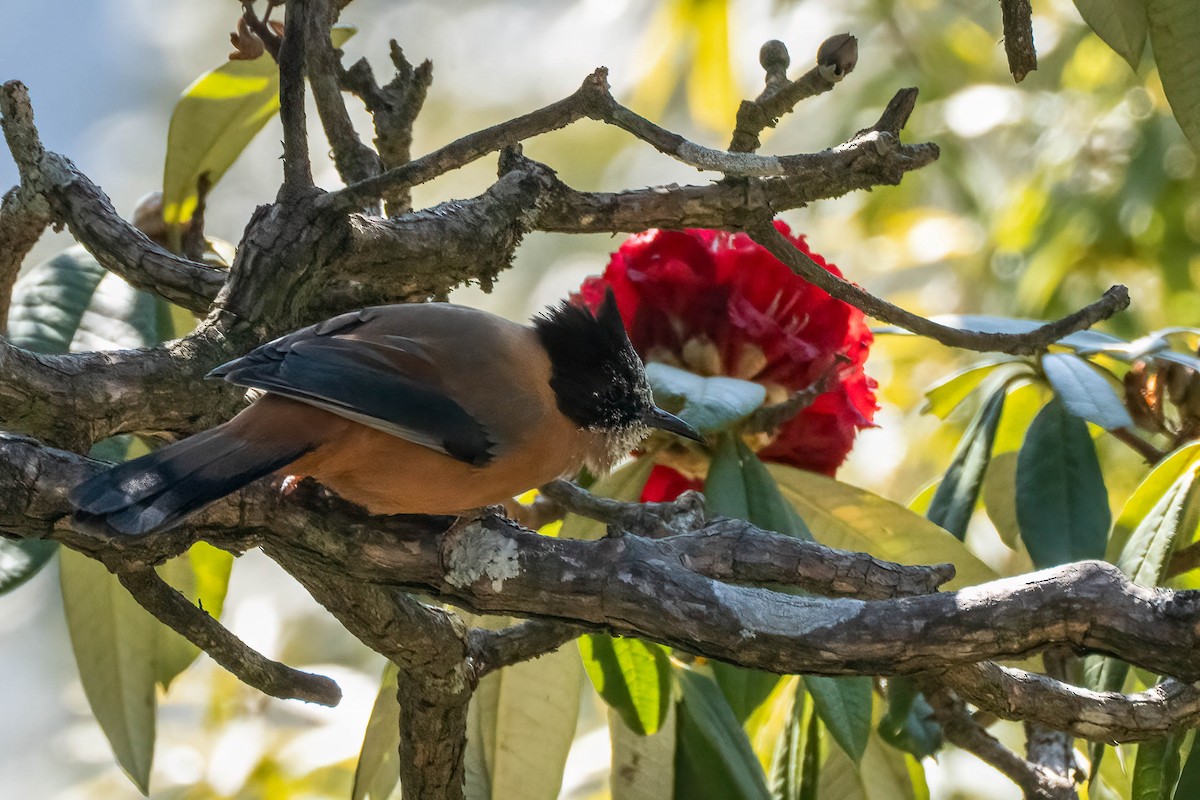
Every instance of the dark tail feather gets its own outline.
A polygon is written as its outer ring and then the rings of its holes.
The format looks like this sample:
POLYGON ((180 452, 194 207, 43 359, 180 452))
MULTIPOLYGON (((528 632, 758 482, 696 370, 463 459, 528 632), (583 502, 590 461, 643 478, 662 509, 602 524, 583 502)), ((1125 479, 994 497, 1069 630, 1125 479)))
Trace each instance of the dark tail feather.
POLYGON ((70 499, 77 509, 76 522, 85 526, 102 525, 124 534, 139 535, 171 527, 190 514, 299 458, 310 446, 301 443, 251 442, 231 433, 222 425, 120 465, 79 485, 71 492, 70 499))

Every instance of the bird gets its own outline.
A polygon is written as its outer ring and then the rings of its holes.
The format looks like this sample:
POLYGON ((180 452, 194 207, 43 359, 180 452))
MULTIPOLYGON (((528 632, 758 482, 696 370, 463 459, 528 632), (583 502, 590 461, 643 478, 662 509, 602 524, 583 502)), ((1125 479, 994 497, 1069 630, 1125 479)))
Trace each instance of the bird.
POLYGON ((77 485, 69 494, 79 527, 97 526, 120 534, 141 535, 168 529, 213 502, 271 473, 312 478, 334 493, 374 514, 461 514, 504 501, 557 478, 574 476, 585 465, 598 475, 608 471, 656 428, 701 442, 702 436, 684 420, 656 406, 642 361, 629 341, 611 289, 596 311, 568 302, 549 307, 526 326, 478 309, 442 302, 374 306, 343 314, 275 339, 211 371, 208 376, 248 389, 255 400, 227 422, 117 466, 77 485))

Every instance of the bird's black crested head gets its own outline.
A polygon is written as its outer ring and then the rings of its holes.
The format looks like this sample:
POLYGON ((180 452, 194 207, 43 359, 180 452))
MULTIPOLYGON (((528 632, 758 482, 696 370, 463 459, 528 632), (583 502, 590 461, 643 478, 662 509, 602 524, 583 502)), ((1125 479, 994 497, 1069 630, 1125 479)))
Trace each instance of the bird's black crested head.
POLYGON ((559 410, 579 427, 596 431, 638 433, 634 443, 649 430, 644 421, 654 405, 642 362, 628 339, 611 288, 596 315, 583 306, 564 303, 551 308, 533 320, 538 335, 549 356, 552 370, 550 384, 556 395, 559 410))

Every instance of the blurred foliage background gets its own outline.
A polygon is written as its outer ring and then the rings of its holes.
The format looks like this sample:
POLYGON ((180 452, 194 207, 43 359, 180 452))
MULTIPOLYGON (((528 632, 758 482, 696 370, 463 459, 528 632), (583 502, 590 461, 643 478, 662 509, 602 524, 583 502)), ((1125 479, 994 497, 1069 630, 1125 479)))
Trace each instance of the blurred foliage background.
MULTIPOLYGON (((652 120, 710 147, 727 145, 738 100, 761 89, 758 48, 766 39, 781 38, 792 52, 792 77, 810 65, 819 42, 847 30, 861 42, 857 70, 833 91, 804 103, 764 140, 764 153, 810 152, 835 145, 874 121, 897 88, 919 86, 921 96, 905 137, 938 143, 942 159, 894 187, 856 194, 783 215, 852 280, 917 312, 1055 317, 1093 300, 1113 282, 1129 285, 1134 306, 1106 328, 1126 338, 1166 325, 1196 325, 1200 271, 1200 197, 1195 156, 1170 113, 1152 62, 1133 70, 1086 27, 1070 0, 1047 0, 1035 6, 1034 29, 1041 67, 1016 86, 1007 72, 995 0, 807 0, 558 1, 356 0, 342 16, 360 31, 344 48, 349 62, 366 55, 383 75, 389 37, 399 40, 410 60, 432 59, 435 80, 415 132, 415 154, 566 95, 596 66, 608 65, 615 95, 652 120)), ((331 674, 347 693, 341 708, 329 710, 267 700, 204 660, 177 681, 161 705, 154 797, 345 798, 383 662, 359 645, 267 560, 251 553, 235 565, 225 619, 233 630, 267 655, 331 674)), ((0 77, 28 84, 45 145, 69 156, 129 214, 140 196, 160 186, 169 112, 183 87, 224 59, 240 4, 114 0, 61 7, 10 0, 0 11, 6 33, 0 53, 0 77)), ((55 577, 43 572, 31 587, 4 597, 0 607, 0 789, 6 797, 137 797, 118 771, 83 699, 65 636, 55 577)), ((864 433, 840 477, 904 502, 944 470, 971 409, 956 412, 947 424, 920 412, 926 387, 973 359, 913 338, 878 340, 867 367, 881 385, 878 428, 864 433)), ((577 188, 605 190, 710 180, 608 127, 587 121, 529 143, 526 150, 577 188)), ((602 267, 619 240, 605 236, 533 235, 491 294, 461 289, 454 299, 520 319, 561 296, 602 267)), ((280 181, 278 121, 271 122, 208 198, 208 233, 235 243, 254 205, 271 200, 280 181)), ((603 797, 608 758, 604 716, 588 692, 563 791, 569 797, 603 797)), ((1005 781, 961 780, 985 766, 945 754, 929 775, 934 797, 1016 797, 1005 781)), ((417 189, 417 206, 482 192, 494 177, 494 158, 417 189)), ((1110 495, 1118 508, 1141 473, 1136 457, 1104 443, 1110 495)), ((979 514, 967 542, 986 560, 1012 559, 979 514)), ((40 262, 71 243, 61 234, 45 236, 28 263, 40 262)), ((15 166, 0 155, 0 187, 16 183, 15 166)), ((310 114, 315 154, 323 159, 323 134, 310 114)), ((317 182, 337 185, 332 166, 322 162, 317 182)), ((361 132, 369 129, 365 113, 355 109, 361 132)))

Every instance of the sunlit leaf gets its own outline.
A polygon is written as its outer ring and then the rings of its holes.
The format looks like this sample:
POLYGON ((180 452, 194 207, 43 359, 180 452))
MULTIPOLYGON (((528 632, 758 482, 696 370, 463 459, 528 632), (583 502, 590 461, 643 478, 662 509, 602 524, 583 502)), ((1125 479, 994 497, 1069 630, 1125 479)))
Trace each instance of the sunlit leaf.
POLYGON ((1148 30, 1146 10, 1143 0, 1074 0, 1076 6, 1084 20, 1100 38, 1122 57, 1136 71, 1145 47, 1148 30))
POLYGON ((1180 758, 1179 749, 1183 733, 1141 742, 1137 746, 1137 752, 1133 774, 1133 785, 1130 800, 1159 800, 1170 797, 1180 773, 1180 758))
POLYGON ((721 376, 706 377, 658 362, 646 364, 646 373, 658 404, 673 407, 682 403, 677 415, 702 433, 724 430, 751 414, 762 405, 766 397, 766 388, 758 383, 721 376))
POLYGON ((840 800, 914 800, 924 787, 915 788, 905 754, 882 743, 878 736, 871 736, 860 763, 856 764, 840 749, 831 749, 821 769, 818 796, 822 800, 829 798, 840 800))
POLYGON ((921 410, 922 413, 931 413, 943 420, 981 385, 985 379, 992 375, 1002 366, 1019 364, 1010 359, 1004 359, 974 365, 939 382, 925 392, 926 403, 921 410))
POLYGON ((1018 451, 1024 442, 1028 428, 1041 409, 1053 394, 1043 383, 1032 381, 1009 389, 993 445, 993 455, 997 456, 1004 453, 1018 451))
POLYGON ((668 655, 662 646, 633 638, 619 637, 615 638, 602 634, 588 634, 579 638, 578 645, 584 668, 597 692, 620 717, 631 730, 641 735, 653 734, 658 731, 672 703, 672 671, 668 655))
POLYGON ((733 715, 714 681, 693 671, 680 669, 677 676, 682 695, 677 711, 676 779, 674 797, 679 800, 701 797, 719 797, 734 800, 765 799, 770 797, 762 769, 739 722, 733 715))
POLYGON ((961 540, 965 539, 967 528, 976 506, 991 456, 992 448, 1007 393, 1006 387, 1001 386, 988 397, 968 427, 958 445, 943 479, 932 499, 926 517, 961 540))
POLYGON ((782 735, 778 738, 770 772, 771 793, 776 800, 799 800, 804 772, 804 757, 807 747, 806 741, 814 711, 807 692, 798 681, 790 694, 791 700, 788 710, 788 717, 782 735))
POLYGON ((564 647, 534 660, 513 665, 488 675, 481 681, 472 699, 468 717, 467 774, 468 798, 489 798, 493 800, 555 800, 560 790, 566 759, 576 727, 582 683, 582 669, 576 647, 564 647))
POLYGON ((777 683, 772 692, 743 722, 743 728, 765 773, 770 775, 775 759, 777 746, 789 721, 789 715, 798 686, 802 686, 801 680, 796 676, 785 676, 777 683))
POLYGON ((1150 39, 1163 88, 1176 119, 1195 150, 1200 148, 1200 58, 1196 58, 1196 44, 1200 39, 1200 15, 1193 0, 1145 0, 1146 13, 1149 19, 1150 39))
MULTIPOLYGON (((163 183, 163 211, 166 224, 177 228, 190 220, 196 209, 200 179, 204 175, 210 188, 216 184, 258 132, 279 111, 279 87, 278 68, 271 56, 265 54, 256 59, 228 61, 202 75, 184 90, 172 114, 168 134, 163 183)), ((338 48, 357 30, 352 27, 340 25, 333 28, 331 38, 338 48)))
POLYGON ((119 765, 145 795, 148 791, 155 736, 156 649, 160 624, 134 600, 113 575, 99 562, 64 548, 60 555, 61 582, 66 621, 84 692, 94 715, 110 744, 119 765))
POLYGON ((1108 430, 1134 427, 1134 422, 1111 384, 1084 360, 1071 353, 1052 353, 1043 356, 1041 363, 1047 378, 1069 412, 1108 430))
POLYGON ((1189 800, 1200 797, 1200 736, 1194 736, 1179 775, 1179 779, 1171 800, 1189 800))
POLYGON ((993 456, 984 481, 983 494, 985 510, 1002 542, 1009 547, 1015 549, 1020 539, 1020 533, 1016 510, 1016 474, 1018 454, 1010 451, 993 456))
POLYGON ((1187 467, 1163 494, 1155 505, 1143 518, 1125 542, 1115 562, 1118 568, 1135 583, 1151 587, 1158 586, 1162 580, 1170 555, 1179 536, 1189 537, 1196 528, 1200 509, 1196 478, 1200 470, 1200 461, 1192 459, 1187 467))
POLYGON ((1197 462, 1200 457, 1200 442, 1193 442, 1179 448, 1157 463, 1145 477, 1127 500, 1116 520, 1108 543, 1105 559, 1116 564, 1125 550, 1129 539, 1165 496, 1184 476, 1195 471, 1197 462))
POLYGON ((1056 397, 1041 411, 1031 426, 1018 457, 1016 507, 1021 536, 1036 567, 1044 568, 1077 560, 1103 557, 1111 518, 1107 492, 1092 439, 1084 421, 1068 412, 1064 404, 1056 397))
POLYGON ((352 792, 352 800, 388 800, 399 781, 399 761, 398 750, 400 742, 399 724, 400 708, 396 697, 397 687, 397 668, 390 661, 383 671, 379 690, 371 711, 355 771, 352 792))
POLYGON ((872 726, 872 680, 866 676, 833 677, 805 676, 804 681, 817 713, 834 739, 845 753, 856 763, 862 758, 872 726))
POLYGON ((612 765, 610 781, 611 800, 661 800, 671 796, 675 780, 674 774, 677 736, 675 706, 671 704, 658 732, 647 736, 639 735, 630 730, 615 711, 609 710, 608 720, 612 749, 612 765))
POLYGON ((996 574, 965 548, 964 544, 938 526, 898 504, 868 491, 816 474, 781 465, 767 465, 767 469, 776 479, 785 499, 795 506, 818 542, 836 548, 869 553, 881 559, 910 564, 954 563, 957 577, 948 584, 951 589, 996 580, 996 574))
POLYGON ((726 132, 732 128, 738 103, 730 56, 729 29, 730 0, 674 0, 680 10, 680 24, 687 26, 695 42, 695 53, 688 61, 691 67, 687 82, 687 94, 689 107, 695 119, 712 130, 726 132))

